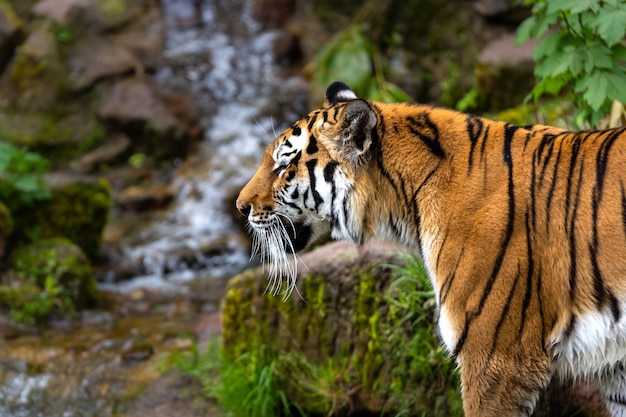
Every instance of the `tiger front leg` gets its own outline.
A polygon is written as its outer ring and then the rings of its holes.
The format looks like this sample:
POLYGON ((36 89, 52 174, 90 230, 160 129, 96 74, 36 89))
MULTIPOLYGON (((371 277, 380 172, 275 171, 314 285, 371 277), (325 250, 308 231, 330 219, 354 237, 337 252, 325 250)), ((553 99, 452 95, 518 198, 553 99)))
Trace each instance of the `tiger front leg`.
POLYGON ((517 359, 512 358, 508 355, 498 357, 497 353, 492 353, 480 356, 465 353, 458 358, 460 366, 463 404, 466 417, 514 417, 531 416, 540 394, 549 383, 550 377, 547 357, 528 356, 517 359))

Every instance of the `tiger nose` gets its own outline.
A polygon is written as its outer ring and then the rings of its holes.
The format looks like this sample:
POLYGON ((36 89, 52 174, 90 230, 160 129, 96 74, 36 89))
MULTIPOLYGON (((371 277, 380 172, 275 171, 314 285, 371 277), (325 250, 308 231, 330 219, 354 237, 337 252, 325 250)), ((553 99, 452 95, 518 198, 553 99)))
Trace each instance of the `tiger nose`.
POLYGON ((249 215, 251 211, 252 206, 249 204, 244 203, 240 202, 238 202, 237 201, 236 206, 238 210, 243 216, 247 218, 249 215))

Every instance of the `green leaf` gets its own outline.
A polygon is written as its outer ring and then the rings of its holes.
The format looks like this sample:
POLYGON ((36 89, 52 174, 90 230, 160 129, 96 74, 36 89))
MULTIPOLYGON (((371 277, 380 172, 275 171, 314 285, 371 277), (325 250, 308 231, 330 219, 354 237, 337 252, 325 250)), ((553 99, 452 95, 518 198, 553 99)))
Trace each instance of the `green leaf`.
MULTIPOLYGON (((561 1, 566 5, 562 10, 567 11, 573 15, 590 12, 597 13, 600 8, 600 1, 596 0, 578 0, 574 1, 568 0, 561 1)), ((549 0, 551 4, 554 0, 549 0)))
POLYGON ((562 48, 564 43, 565 38, 569 36, 568 32, 559 31, 551 34, 541 41, 535 48, 533 52, 533 58, 537 61, 546 56, 550 56, 562 48))
POLYGON ((621 9, 612 7, 605 12, 598 14, 590 23, 596 30, 599 37, 610 47, 620 42, 626 35, 626 8, 623 4, 621 9))
POLYGON ((594 71, 593 73, 584 75, 576 84, 575 91, 582 94, 582 99, 595 111, 599 110, 602 105, 607 99, 607 91, 610 84, 609 80, 605 75, 605 71, 594 71))

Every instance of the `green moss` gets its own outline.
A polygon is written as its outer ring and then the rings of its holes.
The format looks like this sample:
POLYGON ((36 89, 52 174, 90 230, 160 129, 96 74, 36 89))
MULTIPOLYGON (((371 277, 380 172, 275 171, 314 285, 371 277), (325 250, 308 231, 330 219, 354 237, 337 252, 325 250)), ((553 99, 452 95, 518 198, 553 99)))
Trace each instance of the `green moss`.
POLYGON ((69 239, 80 247, 91 257, 95 257, 98 253, 100 245, 102 232, 107 220, 111 202, 111 193, 109 184, 104 178, 91 183, 72 184, 52 189, 52 194, 50 199, 40 203, 35 207, 25 208, 14 214, 16 226, 12 239, 15 243, 32 241, 38 239, 62 236, 69 239))
POLYGON ((13 219, 9 210, 5 204, 0 200, 0 242, 4 241, 8 238, 13 228, 13 219))
POLYGON ((82 308, 95 305, 99 299, 99 293, 90 263, 81 249, 66 239, 57 238, 42 240, 20 247, 12 252, 10 259, 12 275, 18 277, 12 285, 2 288, 4 298, 0 301, 11 308, 11 315, 15 321, 36 322, 46 319, 50 314, 59 312, 64 313, 71 312, 78 308, 82 308), (32 290, 33 286, 37 288, 36 292, 32 290))
MULTIPOLYGON (((283 378, 279 385, 289 399, 308 412, 326 414, 330 409, 347 411, 353 403, 354 392, 369 401, 368 406, 385 412, 429 416, 462 414, 455 367, 434 337, 432 327, 432 311, 424 309, 424 295, 392 303, 388 295, 392 272, 388 267, 368 265, 354 269, 355 280, 348 288, 329 284, 333 278, 314 273, 299 282, 304 300, 294 296, 286 301, 263 293, 265 286, 264 278, 255 271, 249 271, 233 279, 224 298, 222 312, 224 357, 234 360, 242 355, 252 355, 262 345, 269 356, 262 359, 275 364, 283 378)), ((416 291, 413 284, 400 292, 416 291)))
POLYGON ((0 11, 3 15, 8 21, 9 25, 15 28, 21 28, 23 24, 21 20, 14 10, 10 3, 6 0, 0 0, 0 11))

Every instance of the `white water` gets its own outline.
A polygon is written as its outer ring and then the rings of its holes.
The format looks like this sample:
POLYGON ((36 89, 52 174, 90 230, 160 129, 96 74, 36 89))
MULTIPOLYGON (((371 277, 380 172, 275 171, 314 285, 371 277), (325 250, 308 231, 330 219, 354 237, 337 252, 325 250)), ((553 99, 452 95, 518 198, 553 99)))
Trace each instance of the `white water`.
POLYGON ((265 31, 252 19, 249 0, 230 1, 200 0, 202 11, 200 20, 193 0, 162 0, 167 26, 166 58, 171 65, 157 74, 157 78, 168 83, 188 88, 195 99, 205 131, 199 154, 192 156, 195 162, 173 181, 178 197, 165 218, 147 228, 138 240, 142 243, 126 246, 123 251, 124 262, 143 264, 142 275, 121 283, 102 285, 109 290, 126 291, 141 287, 168 289, 180 289, 180 284, 198 277, 224 277, 244 269, 249 260, 248 245, 238 237, 239 230, 231 218, 228 198, 252 176, 268 143, 287 125, 286 119, 294 120, 300 112, 288 110, 296 97, 304 108, 306 99, 306 84, 299 77, 286 77, 273 56, 273 43, 280 34, 276 31, 265 31), (219 253, 208 256, 203 255, 203 249, 210 246, 220 241, 219 253), (189 266, 189 254, 193 254, 193 267, 189 266))

